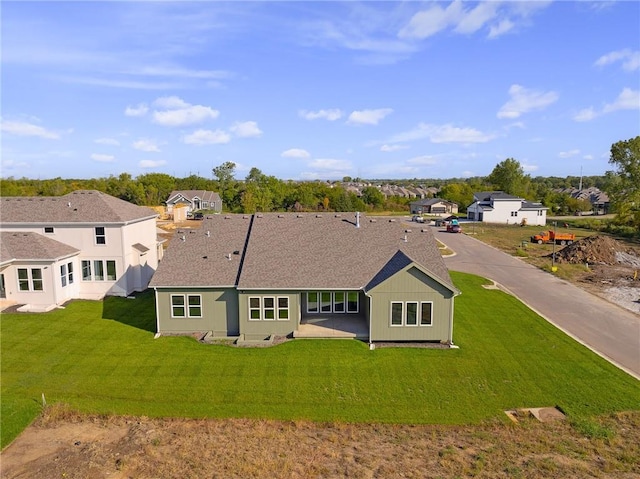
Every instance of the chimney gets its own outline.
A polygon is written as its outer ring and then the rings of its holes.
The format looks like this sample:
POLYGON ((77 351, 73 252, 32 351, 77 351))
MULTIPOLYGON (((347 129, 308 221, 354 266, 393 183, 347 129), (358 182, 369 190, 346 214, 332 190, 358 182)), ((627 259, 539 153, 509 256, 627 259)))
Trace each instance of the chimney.
POLYGON ((356 218, 356 228, 360 228, 360 213, 358 212, 357 211, 355 216, 356 218))

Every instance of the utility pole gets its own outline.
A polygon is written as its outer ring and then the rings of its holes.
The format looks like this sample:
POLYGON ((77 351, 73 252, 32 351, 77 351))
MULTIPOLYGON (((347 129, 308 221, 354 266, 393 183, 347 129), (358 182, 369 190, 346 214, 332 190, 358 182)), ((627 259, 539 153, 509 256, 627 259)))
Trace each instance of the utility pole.
POLYGON ((556 238, 555 240, 556 233, 557 221, 553 221, 554 228, 554 232, 552 246, 552 259, 551 268, 552 272, 555 272, 556 268, 555 263, 555 256, 556 238))

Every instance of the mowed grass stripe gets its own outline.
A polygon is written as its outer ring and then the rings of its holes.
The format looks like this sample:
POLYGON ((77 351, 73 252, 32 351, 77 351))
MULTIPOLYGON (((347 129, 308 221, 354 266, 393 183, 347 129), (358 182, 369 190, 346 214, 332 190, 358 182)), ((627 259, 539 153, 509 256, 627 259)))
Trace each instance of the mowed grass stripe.
POLYGON ((381 348, 371 351, 365 343, 347 340, 297 340, 269 348, 242 348, 201 344, 188 337, 164 337, 154 340, 154 302, 152 293, 141 294, 137 299, 109 298, 102 302, 77 301, 65 309, 43 314, 4 314, 1 319, 2 445, 6 444, 38 414, 42 392, 49 402, 64 402, 84 412, 132 415, 198 417, 240 417, 361 422, 471 424, 502 416, 503 409, 558 405, 575 418, 640 408, 640 383, 553 327, 514 298, 500 291, 483 289, 483 278, 454 272, 453 279, 463 294, 457 298, 454 334, 459 350, 381 348))

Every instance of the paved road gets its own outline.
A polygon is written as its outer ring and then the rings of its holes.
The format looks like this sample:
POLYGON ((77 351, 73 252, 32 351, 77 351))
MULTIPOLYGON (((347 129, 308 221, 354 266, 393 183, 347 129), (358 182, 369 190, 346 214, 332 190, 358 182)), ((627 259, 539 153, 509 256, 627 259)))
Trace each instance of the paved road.
POLYGON ((485 244, 474 238, 466 235, 447 233, 441 228, 432 227, 436 238, 448 246, 457 255, 444 259, 451 270, 475 274, 485 277, 497 282, 546 319, 608 360, 640 379, 640 316, 616 305, 612 304, 569 283, 485 244))

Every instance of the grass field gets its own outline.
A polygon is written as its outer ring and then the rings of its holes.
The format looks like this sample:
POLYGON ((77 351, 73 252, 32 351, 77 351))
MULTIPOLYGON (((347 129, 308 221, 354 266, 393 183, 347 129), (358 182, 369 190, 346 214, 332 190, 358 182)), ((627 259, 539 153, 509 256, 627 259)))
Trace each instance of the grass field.
POLYGON ((555 329, 512 297, 500 291, 483 289, 484 279, 459 273, 451 274, 462 295, 456 299, 454 337, 458 350, 384 348, 370 351, 365 343, 349 340, 296 340, 270 348, 242 348, 201 344, 188 337, 164 337, 154 340, 154 295, 145 292, 136 299, 108 298, 102 302, 76 301, 63 309, 44 314, 3 314, 1 320, 1 443, 3 447, 39 414, 43 393, 48 402, 65 403, 82 412, 160 417, 235 417, 329 421, 423 424, 475 424, 504 416, 502 410, 520 407, 559 406, 576 421, 596 415, 640 408, 640 383, 555 329))

